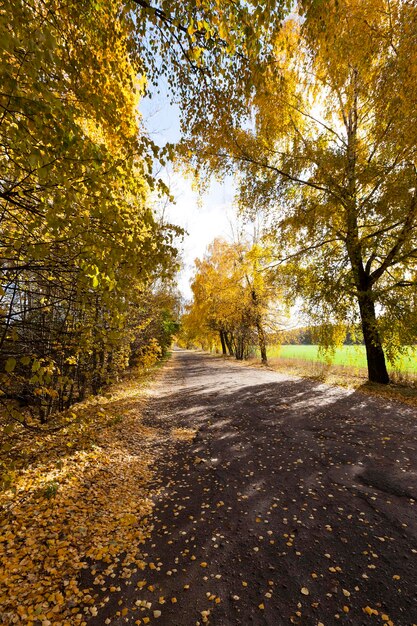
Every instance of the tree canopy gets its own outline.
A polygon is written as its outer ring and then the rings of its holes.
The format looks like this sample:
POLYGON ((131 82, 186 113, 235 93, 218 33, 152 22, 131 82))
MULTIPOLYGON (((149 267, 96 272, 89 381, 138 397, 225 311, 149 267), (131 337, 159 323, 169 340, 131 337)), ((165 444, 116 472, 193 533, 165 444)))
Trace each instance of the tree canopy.
POLYGON ((269 251, 256 242, 242 241, 234 243, 229 243, 221 239, 216 239, 210 245, 204 258, 195 260, 196 268, 192 283, 193 299, 182 318, 182 327, 181 340, 186 346, 199 345, 211 349, 220 346, 224 355, 228 354, 240 360, 252 354, 257 346, 260 352, 262 361, 267 363, 267 338, 274 339, 281 320, 279 291, 268 279, 268 274, 264 271, 269 261, 269 251))
POLYGON ((193 156, 196 167, 218 172, 238 171, 241 179, 239 198, 242 211, 252 215, 258 211, 266 212, 271 222, 269 239, 275 242, 275 265, 280 268, 280 281, 286 272, 290 297, 302 296, 307 310, 317 323, 328 320, 335 329, 339 323, 361 324, 367 352, 370 380, 388 383, 384 349, 392 361, 403 345, 416 341, 417 182, 416 177, 416 89, 415 70, 409 66, 416 43, 417 10, 414 3, 406 2, 340 0, 342 1, 299 3, 299 16, 289 17, 272 36, 273 49, 269 56, 255 58, 251 64, 251 90, 246 99, 246 123, 232 123, 229 115, 223 116, 220 103, 217 125, 196 125, 190 129, 187 148, 193 156))
MULTIPOLYGON (((151 193, 157 193, 158 183, 152 173, 153 146, 144 133, 137 107, 146 79, 135 42, 135 21, 123 3, 52 2, 9 2, 0 15, 2 92, 0 96, 1 173, 0 178, 1 228, 0 357, 2 363, 1 390, 4 397, 17 399, 20 405, 34 403, 43 422, 52 410, 65 408, 91 390, 97 392, 105 381, 128 365, 134 341, 142 347, 153 338, 146 335, 146 318, 158 317, 158 302, 152 295, 156 281, 170 281, 177 267, 174 239, 180 230, 160 222, 152 207, 151 193)), ((23 419, 18 407, 12 409, 10 426, 23 419)))

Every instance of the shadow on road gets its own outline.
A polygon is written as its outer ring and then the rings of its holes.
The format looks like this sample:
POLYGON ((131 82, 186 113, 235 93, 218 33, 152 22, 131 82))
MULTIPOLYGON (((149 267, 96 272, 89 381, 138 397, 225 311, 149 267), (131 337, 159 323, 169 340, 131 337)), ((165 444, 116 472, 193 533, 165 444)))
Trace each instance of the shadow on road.
POLYGON ((220 626, 258 624, 276 626, 287 624, 374 624, 376 615, 388 617, 395 626, 409 626, 417 621, 417 527, 415 501, 417 497, 416 411, 412 408, 308 380, 288 377, 273 372, 239 366, 195 353, 177 352, 166 379, 165 391, 147 406, 148 425, 164 428, 182 427, 198 431, 193 443, 179 443, 174 458, 167 458, 159 470, 159 478, 165 488, 155 507, 153 536, 144 549, 147 562, 152 563, 105 606, 113 624, 133 623, 161 609, 158 623, 164 626, 193 626, 198 622, 220 626), (127 618, 115 617, 120 599, 129 610, 127 618), (151 609, 134 607, 138 597, 152 603, 151 609), (146 579, 146 586, 140 593, 135 586, 139 579, 146 579), (160 596, 167 602, 158 605, 160 596))

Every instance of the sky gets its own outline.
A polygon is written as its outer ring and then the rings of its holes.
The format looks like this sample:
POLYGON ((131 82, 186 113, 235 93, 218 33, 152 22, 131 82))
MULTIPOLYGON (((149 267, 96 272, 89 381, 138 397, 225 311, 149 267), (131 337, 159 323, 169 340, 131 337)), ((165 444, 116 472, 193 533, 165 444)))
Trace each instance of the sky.
MULTIPOLYGON (((203 256, 209 244, 217 237, 221 237, 231 240, 233 232, 232 224, 235 220, 236 213, 233 207, 234 192, 232 179, 228 179, 223 183, 213 182, 208 192, 201 197, 192 189, 192 181, 179 172, 174 171, 169 165, 162 173, 163 178, 170 188, 171 192, 175 199, 175 203, 167 206, 165 210, 165 220, 180 226, 188 232, 180 246, 183 268, 179 277, 178 284, 180 291, 188 301, 191 297, 190 280, 193 274, 194 260, 203 256)), ((177 142, 180 138, 179 110, 177 106, 169 104, 169 96, 165 87, 161 86, 159 95, 155 93, 151 99, 146 98, 141 101, 140 109, 146 130, 155 143, 162 146, 167 142, 177 142)))

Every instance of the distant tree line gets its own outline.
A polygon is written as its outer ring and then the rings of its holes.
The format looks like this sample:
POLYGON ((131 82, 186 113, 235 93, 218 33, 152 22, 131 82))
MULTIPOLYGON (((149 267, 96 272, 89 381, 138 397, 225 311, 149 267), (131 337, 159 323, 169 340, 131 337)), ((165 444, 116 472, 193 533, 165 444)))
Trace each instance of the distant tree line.
MULTIPOLYGON (((287 345, 315 345, 320 342, 320 327, 301 327, 289 330, 283 330, 280 336, 280 343, 287 345)), ((355 335, 351 330, 347 329, 346 330, 345 338, 343 340, 343 345, 363 345, 363 338, 360 327, 355 335)))

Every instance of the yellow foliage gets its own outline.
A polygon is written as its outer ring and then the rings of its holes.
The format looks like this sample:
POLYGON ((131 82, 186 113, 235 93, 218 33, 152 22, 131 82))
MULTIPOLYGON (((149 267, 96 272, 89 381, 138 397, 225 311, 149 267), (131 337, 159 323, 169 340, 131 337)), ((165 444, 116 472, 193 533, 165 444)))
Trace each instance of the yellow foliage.
MULTIPOLYGON (((106 398, 88 401, 78 406, 67 426, 47 435, 30 436, 24 431, 17 440, 14 453, 20 458, 12 490, 3 491, 0 495, 2 510, 0 546, 0 612, 3 617, 2 624, 16 623, 17 616, 21 623, 49 621, 53 624, 69 623, 74 626, 85 621, 83 606, 94 604, 93 596, 79 586, 79 573, 87 566, 94 572, 95 560, 106 563, 106 572, 111 574, 122 553, 125 576, 134 568, 143 568, 143 561, 137 547, 149 532, 146 518, 152 510, 150 485, 152 455, 148 446, 159 436, 157 431, 143 425, 139 409, 144 395, 136 376, 132 375, 106 398)), ((101 584, 99 576, 95 584, 101 584)))
POLYGON ((146 369, 151 367, 158 361, 162 354, 162 350, 157 340, 154 337, 141 351, 139 359, 139 363, 146 369))

